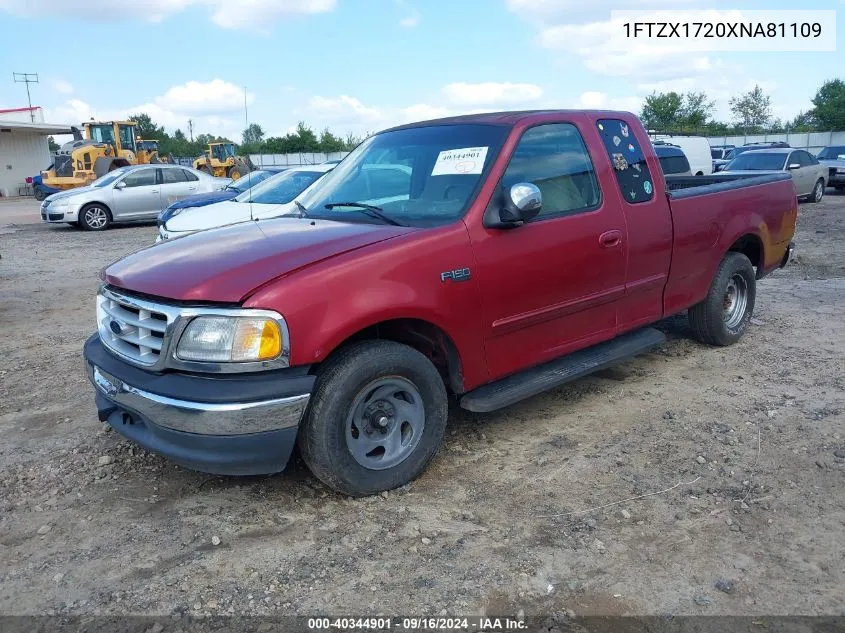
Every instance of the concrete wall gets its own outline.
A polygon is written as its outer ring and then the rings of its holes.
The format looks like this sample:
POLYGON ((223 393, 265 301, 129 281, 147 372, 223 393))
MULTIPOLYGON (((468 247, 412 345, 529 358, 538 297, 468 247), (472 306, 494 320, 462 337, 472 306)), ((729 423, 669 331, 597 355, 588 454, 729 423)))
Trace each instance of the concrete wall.
POLYGON ((845 145, 845 131, 835 131, 833 132, 823 132, 779 134, 745 135, 730 136, 708 137, 711 146, 720 145, 731 145, 740 146, 747 143, 772 141, 777 142, 786 142, 792 147, 804 149, 815 155, 823 148, 830 145, 845 145))
POLYGON ((23 192, 23 188, 26 178, 34 176, 50 165, 51 161, 47 138, 44 134, 12 130, 8 132, 0 132, 0 195, 7 197, 19 196, 23 192))

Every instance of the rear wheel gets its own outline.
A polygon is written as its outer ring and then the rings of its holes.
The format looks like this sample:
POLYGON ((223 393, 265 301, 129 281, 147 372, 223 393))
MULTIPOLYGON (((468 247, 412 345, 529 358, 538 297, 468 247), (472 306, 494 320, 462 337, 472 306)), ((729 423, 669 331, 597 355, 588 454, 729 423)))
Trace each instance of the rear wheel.
POLYGON ((712 283, 707 296, 702 302, 689 309, 688 318, 695 338, 704 343, 712 345, 725 346, 735 343, 744 333, 752 316, 756 297, 756 282, 755 271, 748 257, 741 253, 729 252, 721 262, 712 283))
POLYGON ((444 436, 448 409, 445 387, 438 371, 428 358, 413 348, 391 341, 366 341, 349 346, 328 360, 321 369, 298 440, 303 458, 316 477, 333 489, 352 496, 368 495, 396 488, 410 482, 422 473, 436 454, 444 436))
POLYGON ((79 213, 79 224, 81 228, 92 231, 101 231, 107 229, 110 225, 112 221, 110 210, 106 207, 98 203, 93 203, 82 208, 79 213))
POLYGON ((811 202, 817 203, 821 201, 824 195, 825 188, 823 179, 819 179, 816 183, 812 192, 808 200, 811 202))

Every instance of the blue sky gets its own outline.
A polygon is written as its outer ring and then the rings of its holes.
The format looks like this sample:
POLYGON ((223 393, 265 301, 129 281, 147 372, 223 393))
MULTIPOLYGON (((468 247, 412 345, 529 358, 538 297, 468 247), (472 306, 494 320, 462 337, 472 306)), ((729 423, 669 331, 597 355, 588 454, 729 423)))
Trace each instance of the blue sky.
MULTIPOLYGON (((716 102, 719 117, 729 118, 728 98, 759 84, 771 95, 775 117, 789 118, 811 106, 810 100, 823 80, 845 75, 845 54, 841 52, 718 52, 677 50, 668 55, 643 48, 621 51, 607 46, 607 23, 612 9, 701 8, 694 0, 335 0, 77 0, 0 0, 0 109, 26 105, 25 87, 12 83, 12 71, 38 72, 42 83, 33 87, 33 104, 44 106, 49 122, 76 123, 90 118, 109 119, 144 110, 172 131, 193 119, 195 132, 221 133, 238 140, 244 125, 243 90, 246 86, 250 122, 260 123, 269 134, 283 134, 301 119, 316 128, 328 127, 339 133, 373 131, 396 123, 469 111, 550 107, 597 107, 639 110, 642 98, 653 90, 706 91, 716 102)), ((705 6, 715 9, 793 9, 797 3, 745 0, 714 0, 705 6)), ((837 9, 836 28, 845 33, 845 0, 806 0, 801 9, 837 9)))

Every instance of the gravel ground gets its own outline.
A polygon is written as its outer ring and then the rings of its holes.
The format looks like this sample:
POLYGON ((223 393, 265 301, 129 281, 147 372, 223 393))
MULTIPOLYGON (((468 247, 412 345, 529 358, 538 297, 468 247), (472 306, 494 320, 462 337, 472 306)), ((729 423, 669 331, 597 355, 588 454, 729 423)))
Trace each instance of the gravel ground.
POLYGON ((494 414, 477 415, 454 409, 444 449, 424 476, 403 490, 355 501, 328 491, 298 462, 276 477, 223 478, 186 471, 127 443, 98 422, 91 389, 81 367, 81 345, 94 327, 94 298, 101 266, 154 241, 154 226, 125 227, 98 234, 40 224, 0 226, 0 394, 0 614, 270 614, 291 613, 424 614, 525 613, 626 614, 845 614, 845 494, 845 330, 842 313, 845 296, 845 195, 829 194, 820 205, 802 204, 797 238, 799 261, 760 283, 754 325, 740 344, 719 350, 691 342, 683 316, 661 323, 670 340, 657 351, 494 414), (591 511, 586 509, 658 491, 665 492, 591 511))

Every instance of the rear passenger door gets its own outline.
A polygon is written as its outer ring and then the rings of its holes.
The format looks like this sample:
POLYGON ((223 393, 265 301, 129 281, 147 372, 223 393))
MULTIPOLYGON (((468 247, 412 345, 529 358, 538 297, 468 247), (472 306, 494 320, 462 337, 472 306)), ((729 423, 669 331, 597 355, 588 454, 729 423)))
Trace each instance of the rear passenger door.
POLYGON ((476 262, 473 275, 477 280, 484 312, 486 357, 492 379, 562 355, 572 350, 613 336, 616 326, 617 301, 624 295, 626 256, 625 223, 617 200, 603 196, 593 156, 588 152, 581 129, 574 123, 557 122, 531 126, 522 134, 490 204, 494 206, 502 205, 502 196, 514 183, 531 182, 541 190, 543 205, 538 216, 518 228, 498 229, 473 226, 471 238, 476 262))

